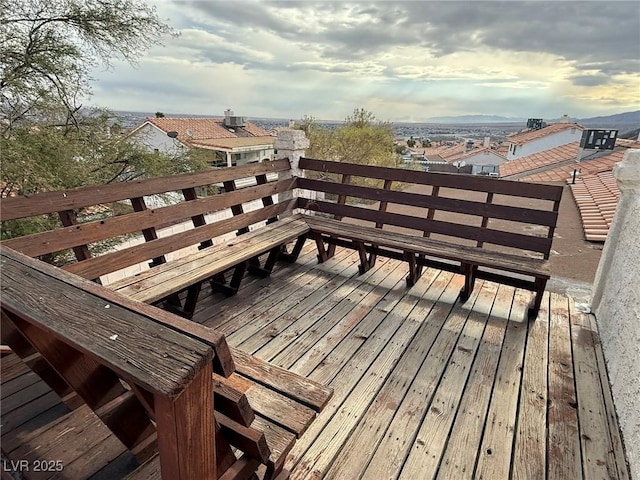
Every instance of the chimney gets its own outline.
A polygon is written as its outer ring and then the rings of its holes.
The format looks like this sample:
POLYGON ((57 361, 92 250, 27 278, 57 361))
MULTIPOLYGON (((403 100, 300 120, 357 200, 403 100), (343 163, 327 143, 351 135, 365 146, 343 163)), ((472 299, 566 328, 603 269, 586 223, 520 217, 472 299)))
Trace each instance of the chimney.
POLYGON ((490 146, 490 136, 485 136, 483 145, 485 148, 489 148, 490 146))
POLYGON ((568 115, 564 114, 561 118, 558 123, 562 123, 567 124, 565 123, 570 123, 570 119, 568 115))
POLYGON ((289 120, 289 128, 292 129, 295 127, 295 121, 293 120, 289 120))
POLYGON ((234 115, 234 112, 230 109, 229 108, 224 111, 225 119, 226 120, 228 121, 229 118, 234 115))

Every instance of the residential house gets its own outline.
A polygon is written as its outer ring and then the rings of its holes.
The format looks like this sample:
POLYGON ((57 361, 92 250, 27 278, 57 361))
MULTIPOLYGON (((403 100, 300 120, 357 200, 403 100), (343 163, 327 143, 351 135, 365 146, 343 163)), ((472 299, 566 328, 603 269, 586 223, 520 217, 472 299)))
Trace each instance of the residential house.
POLYGON ((177 117, 164 117, 158 118, 148 117, 130 132, 129 137, 137 140, 152 150, 169 153, 177 153, 186 148, 199 148, 215 152, 212 162, 214 166, 232 166, 258 162, 272 159, 274 154, 274 137, 265 130, 250 122, 244 117, 235 116, 231 110, 226 110, 223 118, 203 117, 199 118, 177 117))
POLYGON ((508 147, 506 159, 511 161, 520 158, 573 142, 580 141, 584 127, 576 123, 571 123, 567 121, 547 125, 540 128, 530 128, 522 132, 517 133, 508 137, 505 142, 508 147))
POLYGON ((574 142, 520 158, 500 166, 500 173, 502 178, 532 182, 553 183, 568 183, 573 197, 579 211, 586 241, 604 242, 609 231, 620 195, 618 187, 612 173, 613 166, 622 160, 627 149, 640 148, 640 140, 615 139, 613 150, 586 149, 580 147, 580 142, 574 142))

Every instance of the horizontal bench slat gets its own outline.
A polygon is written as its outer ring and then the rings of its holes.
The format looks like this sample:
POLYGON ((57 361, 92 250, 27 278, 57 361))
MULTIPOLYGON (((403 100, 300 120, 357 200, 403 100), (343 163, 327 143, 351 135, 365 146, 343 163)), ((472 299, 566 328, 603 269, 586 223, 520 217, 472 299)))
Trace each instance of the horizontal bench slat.
POLYGON ((287 200, 276 204, 200 227, 166 237, 154 240, 138 245, 65 266, 65 270, 90 279, 94 279, 104 275, 145 261, 167 253, 181 249, 240 229, 271 218, 291 210, 295 207, 295 200, 287 200))
POLYGON ((313 159, 302 157, 299 162, 299 168, 328 173, 335 173, 368 178, 397 181, 407 183, 430 185, 455 189, 485 192, 554 201, 559 201, 563 190, 562 186, 529 183, 484 177, 445 173, 437 173, 421 172, 396 168, 373 166, 313 159))
POLYGON ((489 243, 542 253, 547 253, 551 246, 552 239, 528 235, 442 221, 402 214, 379 211, 355 206, 338 204, 324 201, 299 198, 298 207, 306 209, 316 211, 373 222, 380 222, 387 225, 392 225, 420 231, 424 231, 489 243))
POLYGON ((363 242, 410 252, 431 255, 444 259, 463 262, 467 261, 480 266, 499 268, 510 272, 549 277, 550 273, 549 261, 524 257, 472 247, 450 244, 429 239, 352 224, 341 221, 314 216, 304 216, 312 231, 344 238, 356 239, 363 242))
POLYGON ((157 194, 219 183, 264 174, 287 171, 291 168, 288 159, 283 159, 254 164, 210 170, 195 173, 154 178, 136 181, 84 187, 75 189, 44 193, 26 197, 19 196, 1 199, 0 220, 3 221, 61 211, 75 209, 137 197, 157 194))
POLYGON ((280 181, 211 196, 164 207, 149 209, 129 214, 112 217, 97 221, 84 223, 70 227, 39 233, 4 241, 4 245, 33 257, 64 250, 70 248, 140 231, 150 227, 160 228, 164 225, 175 223, 184 220, 189 220, 192 216, 220 211, 233 206, 292 190, 295 184, 295 179, 286 179, 280 181))
POLYGON ((236 369, 238 373, 260 384, 279 392, 283 395, 296 401, 318 412, 322 410, 332 396, 333 389, 274 365, 244 352, 238 348, 230 347, 233 356, 236 361, 236 369))
POLYGON ((557 212, 510 206, 421 194, 375 188, 303 178, 298 178, 298 184, 299 188, 346 196, 378 201, 440 210, 470 215, 481 216, 519 222, 549 226, 555 226, 557 219, 557 212))
POLYGON ((291 217, 243 235, 238 240, 234 239, 222 244, 207 248, 185 257, 155 267, 135 276, 129 277, 109 285, 108 287, 131 298, 148 303, 162 299, 173 293, 179 292, 189 286, 204 280, 224 271, 244 261, 266 252, 274 247, 288 242, 308 232, 309 228, 303 220, 297 217, 291 217))

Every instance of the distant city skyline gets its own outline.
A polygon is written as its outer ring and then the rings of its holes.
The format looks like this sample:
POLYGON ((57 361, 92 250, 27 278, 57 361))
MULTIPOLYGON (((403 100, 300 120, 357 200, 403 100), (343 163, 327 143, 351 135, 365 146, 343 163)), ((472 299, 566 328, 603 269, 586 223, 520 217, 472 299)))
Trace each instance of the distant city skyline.
POLYGON ((633 1, 589 2, 418 2, 341 2, 189 1, 175 2, 156 0, 149 2, 180 35, 151 50, 135 68, 117 60, 112 71, 95 70, 92 104, 118 110, 221 115, 226 107, 248 117, 297 118, 308 115, 327 120, 342 120, 356 108, 367 108, 383 121, 420 122, 433 117, 468 115, 492 115, 521 118, 591 117, 640 110, 640 3, 633 1))

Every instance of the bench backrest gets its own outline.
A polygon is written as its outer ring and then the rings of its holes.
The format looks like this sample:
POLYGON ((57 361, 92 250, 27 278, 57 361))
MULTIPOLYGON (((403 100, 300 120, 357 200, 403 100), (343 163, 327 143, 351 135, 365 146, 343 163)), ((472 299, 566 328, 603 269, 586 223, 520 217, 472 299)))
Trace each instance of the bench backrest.
POLYGON ((67 270, 92 280, 116 271, 151 260, 153 265, 166 262, 166 254, 183 249, 203 248, 212 244, 212 239, 236 231, 240 234, 248 232, 250 226, 272 221, 296 206, 291 192, 295 185, 295 179, 289 178, 290 165, 287 159, 181 175, 105 185, 90 186, 64 191, 49 192, 27 197, 11 197, 0 200, 0 218, 4 231, 15 227, 10 222, 28 218, 35 219, 57 217, 57 227, 51 230, 3 241, 4 245, 33 257, 73 250, 76 262, 63 266, 67 270), (105 245, 136 237, 141 234, 145 242, 105 252, 105 245))
POLYGON ((563 186, 511 181, 479 176, 426 172, 302 158, 299 165, 305 172, 305 178, 298 178, 299 188, 324 193, 324 198, 313 199, 299 198, 298 207, 331 215, 336 218, 363 223, 374 224, 378 228, 391 229, 474 246, 509 247, 521 254, 523 250, 548 258, 550 252, 563 186))

